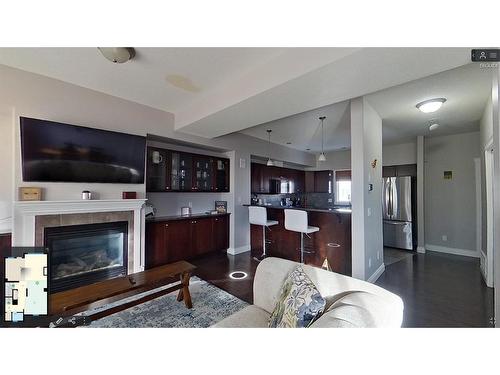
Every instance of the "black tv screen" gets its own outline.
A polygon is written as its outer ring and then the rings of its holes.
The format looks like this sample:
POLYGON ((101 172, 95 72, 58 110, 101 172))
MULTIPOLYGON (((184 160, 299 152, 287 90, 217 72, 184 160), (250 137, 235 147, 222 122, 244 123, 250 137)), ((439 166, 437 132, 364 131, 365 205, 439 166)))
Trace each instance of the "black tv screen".
POLYGON ((146 141, 145 137, 66 124, 30 118, 20 117, 21 131, 22 167, 24 181, 49 182, 87 182, 110 183, 124 183, 139 184, 144 183, 144 176, 146 141))

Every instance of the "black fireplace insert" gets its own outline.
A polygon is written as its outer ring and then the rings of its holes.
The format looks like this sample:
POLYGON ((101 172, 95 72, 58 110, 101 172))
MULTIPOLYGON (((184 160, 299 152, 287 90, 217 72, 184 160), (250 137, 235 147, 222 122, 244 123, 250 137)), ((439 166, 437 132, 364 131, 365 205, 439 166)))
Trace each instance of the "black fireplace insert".
POLYGON ((45 228, 44 237, 45 248, 47 246, 50 260, 49 275, 51 293, 62 291, 116 277, 127 275, 128 233, 128 221, 119 222, 51 227, 45 228))

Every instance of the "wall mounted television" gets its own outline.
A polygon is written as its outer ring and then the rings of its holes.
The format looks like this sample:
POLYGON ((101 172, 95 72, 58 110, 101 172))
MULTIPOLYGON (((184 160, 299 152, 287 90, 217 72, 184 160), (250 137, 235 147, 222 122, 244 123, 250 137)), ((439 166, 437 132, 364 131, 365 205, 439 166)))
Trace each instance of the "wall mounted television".
POLYGON ((43 120, 24 117, 20 118, 22 165, 23 180, 27 182, 82 182, 138 184, 144 183, 146 141, 145 137, 43 120))

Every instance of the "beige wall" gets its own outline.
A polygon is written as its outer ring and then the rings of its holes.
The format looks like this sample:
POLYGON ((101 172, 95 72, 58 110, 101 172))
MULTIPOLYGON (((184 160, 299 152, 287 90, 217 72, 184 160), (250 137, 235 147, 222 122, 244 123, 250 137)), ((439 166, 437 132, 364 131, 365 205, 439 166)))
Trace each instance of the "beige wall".
MULTIPOLYGON (((18 186, 27 185, 22 181, 19 138, 19 116, 26 116, 79 125, 143 135, 151 134, 195 145, 214 147, 229 153, 232 172, 232 180, 231 193, 227 196, 228 208, 232 213, 231 224, 231 247, 240 249, 249 245, 249 227, 246 207, 242 207, 242 203, 248 203, 250 195, 250 155, 265 157, 268 151, 267 142, 240 134, 234 134, 214 139, 208 139, 174 131, 174 115, 166 112, 53 79, 0 65, 0 113, 14 113, 14 116, 0 117, 0 126, 2 139, 13 132, 15 136, 13 152, 2 150, 7 156, 2 163, 14 169, 13 183, 9 178, 0 180, 0 202, 10 202, 15 198, 13 193, 18 186), (246 168, 239 168, 239 159, 246 159, 246 168)), ((63 200, 80 199, 80 192, 85 189, 93 191, 100 199, 121 198, 121 191, 138 191, 140 196, 145 196, 145 184, 133 185, 105 184, 53 183, 29 184, 44 187, 46 200, 63 200)), ((273 145, 273 154, 277 159, 286 160, 296 164, 313 166, 315 162, 314 155, 278 145, 273 145)), ((170 196, 171 200, 177 200, 176 205, 182 205, 190 199, 190 193, 170 196)))

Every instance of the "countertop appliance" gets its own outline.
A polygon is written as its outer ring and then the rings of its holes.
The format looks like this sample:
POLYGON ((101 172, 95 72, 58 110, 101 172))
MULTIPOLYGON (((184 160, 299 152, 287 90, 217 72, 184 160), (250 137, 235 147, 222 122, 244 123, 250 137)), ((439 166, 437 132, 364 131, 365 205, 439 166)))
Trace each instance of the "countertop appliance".
POLYGON ((392 247, 410 250, 414 249, 413 233, 412 196, 412 177, 387 177, 383 179, 383 234, 384 246, 392 247))

